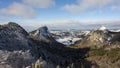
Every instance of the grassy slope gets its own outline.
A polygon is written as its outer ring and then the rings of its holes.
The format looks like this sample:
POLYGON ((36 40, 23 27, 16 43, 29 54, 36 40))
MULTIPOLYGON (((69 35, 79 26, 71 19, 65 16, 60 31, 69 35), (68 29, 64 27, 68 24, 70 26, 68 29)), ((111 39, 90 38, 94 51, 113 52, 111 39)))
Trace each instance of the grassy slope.
POLYGON ((91 61, 91 63, 95 64, 100 68, 119 68, 120 66, 120 48, 113 49, 109 50, 105 50, 102 48, 98 49, 91 49, 87 55, 86 54, 87 58, 85 58, 89 61, 91 61))

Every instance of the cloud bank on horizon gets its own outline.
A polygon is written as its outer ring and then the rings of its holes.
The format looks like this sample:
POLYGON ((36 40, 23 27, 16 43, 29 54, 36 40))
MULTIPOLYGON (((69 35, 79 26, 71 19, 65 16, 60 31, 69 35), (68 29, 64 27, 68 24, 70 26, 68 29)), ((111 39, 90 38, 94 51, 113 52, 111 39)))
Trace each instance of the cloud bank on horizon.
POLYGON ((1 0, 0 3, 1 4, 0 9, 0 23, 10 21, 20 22, 20 24, 25 25, 36 25, 37 23, 37 26, 45 24, 52 24, 57 23, 58 25, 61 24, 67 23, 68 21, 74 21, 72 22, 73 24, 77 22, 73 22, 76 21, 80 22, 78 23, 84 22, 88 22, 89 25, 91 22, 95 22, 98 23, 100 21, 116 21, 120 21, 120 0, 10 0, 12 1, 5 0, 1 0), (43 22, 46 21, 47 21, 47 23, 43 22), (99 21, 97 22, 95 21, 99 21), (59 21, 61 22, 58 22, 59 21))

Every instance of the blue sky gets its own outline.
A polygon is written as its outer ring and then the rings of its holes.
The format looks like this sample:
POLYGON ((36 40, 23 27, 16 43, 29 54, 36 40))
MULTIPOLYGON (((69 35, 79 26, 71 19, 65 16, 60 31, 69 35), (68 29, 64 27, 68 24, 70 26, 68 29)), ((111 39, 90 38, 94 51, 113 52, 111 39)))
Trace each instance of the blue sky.
POLYGON ((108 23, 108 21, 112 21, 112 22, 116 21, 120 21, 120 0, 0 0, 0 24, 8 23, 10 21, 16 22, 20 24, 20 25, 27 26, 36 26, 45 25, 50 24, 48 25, 54 24, 59 25, 71 22, 71 20, 73 24, 77 22, 78 23, 87 24, 96 23, 96 24, 101 22, 104 23, 108 23))

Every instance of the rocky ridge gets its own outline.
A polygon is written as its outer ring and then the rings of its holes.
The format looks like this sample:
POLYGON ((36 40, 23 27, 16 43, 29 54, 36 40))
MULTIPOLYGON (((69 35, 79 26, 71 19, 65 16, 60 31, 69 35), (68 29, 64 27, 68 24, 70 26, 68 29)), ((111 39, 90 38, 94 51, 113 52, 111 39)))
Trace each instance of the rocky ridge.
MULTIPOLYGON (((29 33, 28 33, 19 25, 15 23, 11 22, 8 22, 10 23, 4 25, 0 25, 0 55, 1 53, 0 60, 0 68, 33 68, 31 67, 36 68, 36 63, 42 66, 42 68, 55 68, 60 67, 58 68, 76 67, 80 68, 82 63, 87 62, 87 61, 83 59, 85 56, 85 55, 89 49, 88 48, 80 49, 74 49, 65 47, 63 44, 59 43, 55 40, 54 39, 49 32, 47 27, 42 27, 36 30, 29 33)), ((86 66, 88 65, 83 65, 86 66)))
POLYGON ((114 32, 104 29, 106 30, 94 30, 89 33, 81 42, 76 44, 71 47, 65 46, 61 43, 57 42, 52 36, 49 31, 47 27, 45 26, 28 33, 19 25, 15 23, 11 22, 9 23, 4 25, 0 25, 0 55, 0 68, 39 68, 43 67, 41 68, 101 68, 110 66, 110 64, 114 65, 110 67, 114 67, 116 65, 117 65, 116 67, 119 67, 119 49, 110 51, 105 51, 104 48, 103 47, 107 47, 104 45, 109 45, 107 44, 114 45, 119 45, 120 39, 119 41, 120 35, 119 31, 118 33, 114 32), (97 48, 103 48, 102 51, 101 49, 95 50, 96 49, 91 50, 91 47, 97 48), (107 61, 109 60, 110 62, 105 64, 106 65, 102 66, 104 64, 99 64, 102 62, 102 63, 107 61), (114 60, 112 61, 110 61, 112 59, 108 59, 112 57, 112 58, 114 57, 114 60), (81 44, 86 47, 81 48, 81 44), (106 60, 103 58, 109 58, 106 60), (95 59, 95 60, 91 58, 94 57, 95 59), (112 54, 116 55, 115 56, 111 55, 112 54), (98 61, 101 59, 102 61, 98 61), (115 62, 114 63, 114 64, 111 63, 115 62), (94 47, 93 45, 94 43, 94 47), (106 57, 107 55, 108 57, 106 57), (96 57, 97 56, 99 57, 96 57))
POLYGON ((120 32, 115 32, 111 31, 104 27, 103 27, 101 28, 100 28, 96 30, 91 30, 90 32, 86 37, 82 39, 82 41, 74 45, 76 46, 73 47, 84 47, 97 48, 105 47, 106 48, 118 48, 116 47, 120 48, 120 42, 119 44, 120 40, 119 37, 120 39, 120 32))
POLYGON ((4 25, 0 25, 0 55, 1 53, 0 58, 0 68, 23 68, 30 65, 36 61, 37 58, 38 60, 39 55, 37 53, 37 48, 35 43, 33 42, 32 41, 29 36, 29 35, 22 27, 15 23, 11 22, 8 22, 10 23, 4 25), (36 51, 36 55, 35 53, 36 51))

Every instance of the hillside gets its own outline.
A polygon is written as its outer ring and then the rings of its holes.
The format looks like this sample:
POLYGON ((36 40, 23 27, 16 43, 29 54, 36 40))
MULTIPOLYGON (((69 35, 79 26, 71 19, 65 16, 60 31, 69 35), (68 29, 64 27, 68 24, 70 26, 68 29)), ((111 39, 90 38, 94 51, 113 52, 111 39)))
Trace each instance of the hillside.
POLYGON ((58 42, 54 39, 46 26, 41 27, 35 30, 28 33, 19 25, 15 23, 11 22, 9 23, 4 25, 0 25, 0 55, 1 53, 0 60, 0 68, 102 68, 106 67, 111 68, 119 68, 120 66, 119 61, 120 63, 120 51, 119 46, 118 48, 120 42, 119 37, 120 36, 119 32, 114 32, 107 30, 94 30, 89 33, 86 37, 82 39, 82 41, 74 45, 70 46, 66 46, 63 44, 58 42), (110 46, 106 45, 107 42, 110 42, 110 46), (115 46, 113 50, 113 47, 111 50, 111 46, 115 46), (108 39, 109 38, 111 39, 108 39))
MULTIPOLYGON (((120 40, 120 32, 116 32, 108 30, 109 29, 102 29, 102 28, 95 30, 91 30, 89 34, 78 43, 72 46, 75 47, 79 48, 84 47, 96 48, 100 48, 103 47, 107 49, 116 48, 120 48, 120 42, 119 44, 120 40)), ((72 47, 71 45, 70 47, 72 47)))
POLYGON ((36 45, 29 37, 29 35, 22 27, 15 23, 11 22, 8 22, 10 23, 4 25, 0 25, 0 68, 23 68, 30 65, 35 62, 38 58, 39 56, 37 52, 38 52, 36 45))

